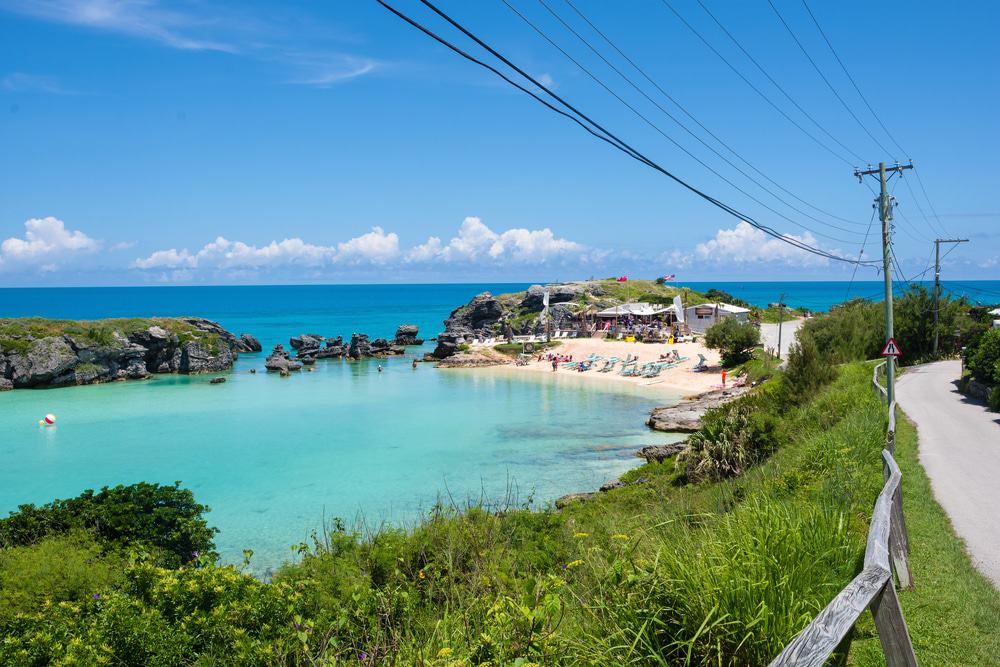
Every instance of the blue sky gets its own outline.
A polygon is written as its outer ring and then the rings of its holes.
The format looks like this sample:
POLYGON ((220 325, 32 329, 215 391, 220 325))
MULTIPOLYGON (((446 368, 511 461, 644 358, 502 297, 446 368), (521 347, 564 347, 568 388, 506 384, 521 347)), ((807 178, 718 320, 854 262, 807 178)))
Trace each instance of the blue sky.
MULTIPOLYGON (((853 268, 802 253, 725 214, 655 172, 619 154, 404 24, 372 1, 260 2, 61 0, 0 0, 0 285, 47 285, 534 280, 675 273, 682 279, 847 279, 853 268)), ((774 0, 775 6, 860 122, 854 121, 802 54, 766 0, 703 2, 815 123, 805 117, 754 67, 695 0, 572 1, 573 5, 703 125, 790 195, 760 177, 707 136, 589 29, 565 0, 544 0, 648 94, 755 179, 818 222, 776 200, 696 141, 566 31, 538 0, 508 1, 660 129, 647 125, 497 0, 441 0, 440 5, 557 92, 693 184, 779 230, 839 255, 858 256, 871 215, 871 193, 851 176, 854 162, 830 137, 868 161, 913 158, 931 201, 912 174, 896 185, 895 252, 906 278, 926 270, 934 236, 959 235, 973 240, 947 255, 945 278, 1000 278, 999 207, 995 197, 1000 57, 993 45, 1000 9, 995 3, 808 3, 878 117, 907 152, 901 154, 865 108, 799 0, 774 0), (769 99, 848 161, 835 158, 775 111, 677 19, 671 5, 769 99), (664 138, 660 130, 761 203, 755 202, 664 138)), ((393 5, 468 46, 416 0, 395 0, 393 5)), ((877 220, 868 237, 867 256, 877 256, 877 220)))

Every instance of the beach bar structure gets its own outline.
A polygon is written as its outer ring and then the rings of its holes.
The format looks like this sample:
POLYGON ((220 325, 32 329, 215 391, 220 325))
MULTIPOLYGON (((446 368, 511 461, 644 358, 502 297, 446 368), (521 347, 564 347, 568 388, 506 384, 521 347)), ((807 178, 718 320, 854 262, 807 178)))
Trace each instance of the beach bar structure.
POLYGON ((661 322, 669 324, 677 319, 674 307, 642 302, 635 302, 617 305, 599 311, 594 315, 599 324, 613 324, 617 321, 628 320, 637 323, 648 324, 654 322, 661 322))
POLYGON ((685 320, 692 332, 703 333, 710 327, 722 319, 728 317, 734 317, 741 322, 745 322, 749 319, 750 309, 720 302, 718 303, 707 303, 689 306, 685 310, 685 320))

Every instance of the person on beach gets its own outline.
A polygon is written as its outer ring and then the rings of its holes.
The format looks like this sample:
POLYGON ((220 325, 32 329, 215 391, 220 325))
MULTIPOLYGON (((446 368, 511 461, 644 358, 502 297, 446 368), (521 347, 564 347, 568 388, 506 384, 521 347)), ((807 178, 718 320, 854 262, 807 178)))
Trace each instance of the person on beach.
POLYGON ((722 387, 725 388, 726 384, 726 374, 727 376, 726 370, 722 370, 721 379, 722 377, 722 387))
POLYGON ((552 367, 552 371, 555 372, 557 371, 558 365, 559 362, 555 359, 553 359, 551 363, 552 367))

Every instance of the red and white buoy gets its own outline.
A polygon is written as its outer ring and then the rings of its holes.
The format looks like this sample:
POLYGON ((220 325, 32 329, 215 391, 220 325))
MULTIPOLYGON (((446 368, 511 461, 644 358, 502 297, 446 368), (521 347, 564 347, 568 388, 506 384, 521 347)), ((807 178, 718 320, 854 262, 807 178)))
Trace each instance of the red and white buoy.
POLYGON ((56 416, 50 413, 45 415, 43 419, 39 421, 39 425, 50 426, 55 425, 56 421, 56 416))

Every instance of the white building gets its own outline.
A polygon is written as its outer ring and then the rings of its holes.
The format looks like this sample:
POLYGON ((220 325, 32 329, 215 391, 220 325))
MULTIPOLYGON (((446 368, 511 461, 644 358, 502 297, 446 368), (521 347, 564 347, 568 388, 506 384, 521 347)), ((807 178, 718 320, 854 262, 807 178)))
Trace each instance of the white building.
POLYGON ((733 317, 742 322, 746 322, 749 317, 750 310, 746 308, 719 302, 721 303, 711 303, 689 306, 685 309, 685 320, 692 332, 697 333, 703 333, 710 327, 722 319, 728 317, 733 317))
POLYGON ((995 309, 991 310, 990 309, 989 314, 995 318, 993 321, 993 328, 1000 328, 1000 319, 996 319, 1000 317, 1000 308, 995 309))

